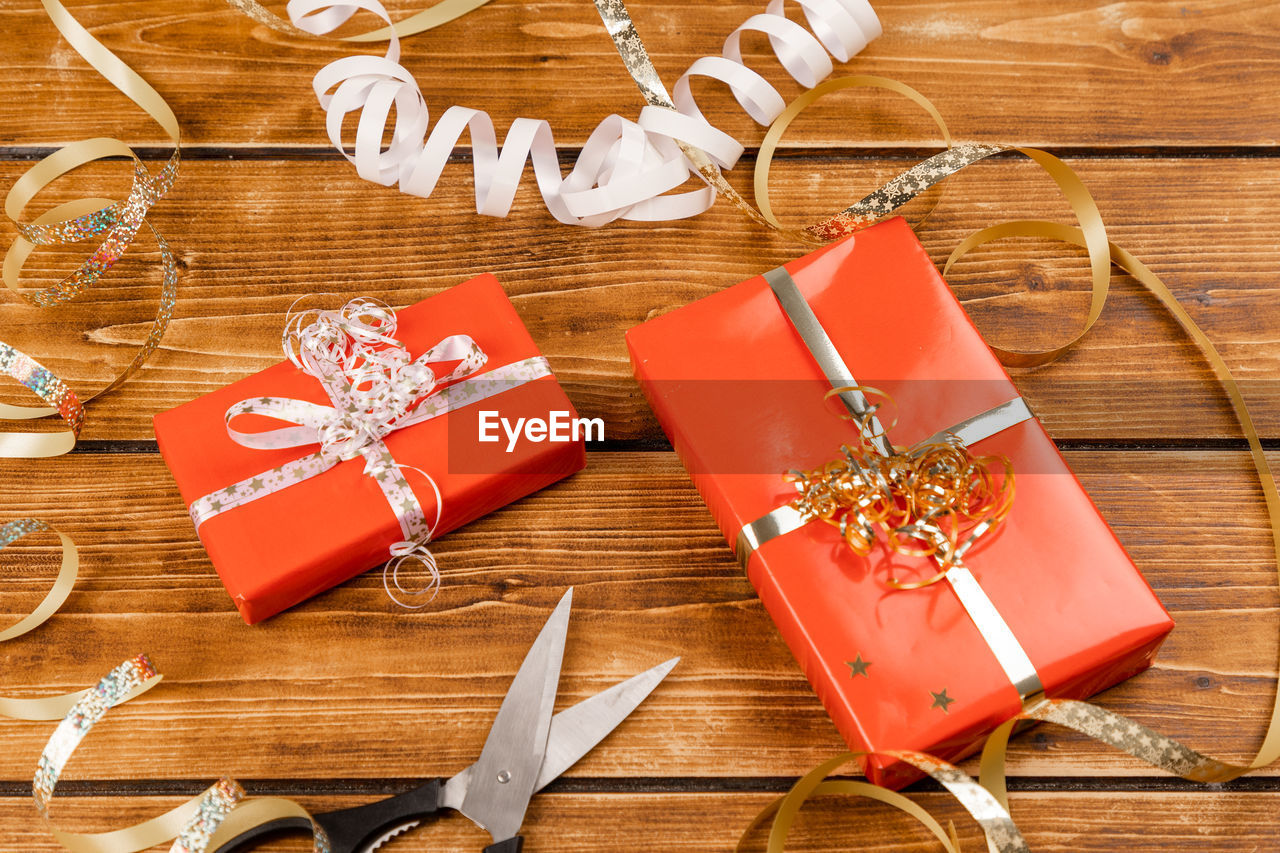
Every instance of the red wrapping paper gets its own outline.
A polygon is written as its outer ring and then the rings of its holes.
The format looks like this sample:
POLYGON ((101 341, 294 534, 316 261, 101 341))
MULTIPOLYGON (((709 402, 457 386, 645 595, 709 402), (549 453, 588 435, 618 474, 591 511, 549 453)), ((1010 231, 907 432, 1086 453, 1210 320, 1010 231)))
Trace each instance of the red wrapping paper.
MULTIPOLYGON (((851 750, 920 750, 954 761, 976 750, 987 733, 1019 710, 1021 699, 946 581, 920 590, 892 591, 884 580, 928 578, 937 565, 884 551, 860 558, 844 545, 836 529, 819 521, 765 543, 748 561, 748 578, 851 750)), ((656 415, 727 540, 733 544, 743 526, 796 497, 783 472, 818 468, 855 439, 856 429, 824 395, 829 385, 762 277, 756 277, 638 326, 626 334, 634 370, 656 415)), ((1035 664, 1049 697, 1085 698, 1147 668, 1173 623, 1037 420, 1029 420, 973 445, 974 453, 1010 456, 1016 472, 1016 500, 1006 523, 972 549, 964 560, 1035 664)), ((1017 396, 1016 389, 903 220, 893 219, 785 265, 856 378, 894 398, 881 415, 895 445, 906 446, 1017 396)), ((908 765, 874 756, 865 767, 872 781, 898 788, 921 775, 908 765)))
MULTIPOLYGON (((247 623, 256 623, 388 560, 388 546, 404 538, 395 515, 375 481, 364 474, 364 458, 344 461, 325 473, 208 519, 198 533, 228 592, 247 623)), ((509 454, 505 436, 497 443, 478 443, 479 411, 497 410, 503 418, 549 418, 555 410, 577 415, 554 376, 546 376, 435 418, 391 433, 384 441, 398 463, 419 468, 435 479, 444 501, 434 539, 585 467, 584 442, 519 441, 509 454)), ((204 495, 316 451, 317 445, 277 450, 249 449, 228 437, 224 416, 230 405, 251 397, 271 396, 330 403, 319 382, 286 361, 153 418, 157 441, 187 506, 204 495)), ((496 278, 485 274, 398 312, 398 336, 414 358, 449 334, 469 334, 489 356, 484 372, 540 354, 496 278)), ((404 470, 429 522, 437 515, 434 493, 419 472, 404 470)), ((256 415, 237 418, 236 429, 253 433, 283 426, 282 422, 256 415)), ((447 561, 442 560, 445 585, 449 582, 447 561)))

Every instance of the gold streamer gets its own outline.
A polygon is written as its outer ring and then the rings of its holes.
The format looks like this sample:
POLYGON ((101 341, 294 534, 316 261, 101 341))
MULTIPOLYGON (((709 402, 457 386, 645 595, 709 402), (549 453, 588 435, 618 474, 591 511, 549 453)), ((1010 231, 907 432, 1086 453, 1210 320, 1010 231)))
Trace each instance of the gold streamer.
MULTIPOLYGON (((1230 399, 1233 410, 1245 434, 1262 487, 1271 524, 1280 584, 1280 496, 1241 392, 1220 354, 1159 278, 1129 252, 1109 242, 1097 205, 1079 177, 1064 162, 1042 150, 978 143, 954 146, 939 112, 922 94, 897 81, 865 76, 831 80, 799 96, 773 123, 760 147, 754 181, 758 209, 734 191, 704 153, 680 144, 706 181, 753 220, 806 243, 822 243, 850 234, 887 216, 928 189, 968 165, 1004 151, 1017 151, 1042 166, 1063 192, 1081 225, 1077 228, 1041 221, 1010 222, 979 231, 957 245, 943 269, 944 276, 960 257, 988 241, 1016 236, 1037 236, 1084 246, 1089 255, 1092 284, 1090 307, 1083 325, 1069 340, 1045 350, 1017 351, 991 347, 1005 364, 1019 368, 1047 364, 1071 349, 1089 332, 1102 312, 1109 291, 1112 262, 1132 275, 1166 307, 1201 350, 1230 399), (769 164, 784 131, 803 110, 827 93, 852 87, 874 87, 896 92, 924 107, 941 129, 949 149, 916 165, 846 209, 800 232, 786 227, 774 216, 768 194, 769 164)), ((930 756, 892 752, 877 753, 910 762, 947 786, 981 825, 991 851, 1015 851, 1028 849, 1008 814, 1004 764, 1007 741, 1019 719, 1057 723, 1118 748, 1154 766, 1194 781, 1221 782, 1273 763, 1280 758, 1280 676, 1271 718, 1257 755, 1245 766, 1215 760, 1126 718, 1086 702, 1039 699, 989 737, 981 762, 980 785, 956 768, 930 756)), ((596 0, 596 5, 629 72, 650 105, 674 108, 646 53, 622 0, 596 0)), ((820 781, 833 769, 863 753, 843 756, 819 766, 755 821, 755 827, 776 809, 768 850, 781 853, 788 830, 805 798, 825 789, 820 781)), ((860 786, 843 788, 842 792, 870 796, 910 812, 897 800, 860 786)), ((929 827, 939 836, 935 821, 929 827)))
MULTIPOLYGON (((173 838, 171 853, 201 853, 232 838, 247 829, 282 817, 302 817, 312 823, 314 853, 329 853, 328 839, 306 810, 291 801, 273 798, 252 801, 243 809, 236 809, 246 795, 238 783, 225 777, 198 796, 157 817, 135 825, 109 832, 86 834, 67 832, 51 827, 51 832, 60 844, 74 853, 137 853, 173 838)), ((144 654, 121 664, 73 706, 53 734, 41 755, 33 783, 33 794, 38 811, 47 820, 54 791, 68 760, 90 730, 111 709, 154 687, 163 678, 144 654)))
MULTIPOLYGON (((134 853, 176 837, 173 853, 201 853, 216 841, 226 841, 257 825, 286 817, 302 817, 311 822, 310 814, 292 801, 273 798, 256 799, 236 808, 244 793, 234 781, 225 778, 198 797, 152 820, 117 831, 86 835, 50 828, 58 842, 75 853, 134 853)), ((68 758, 89 730, 110 708, 131 700, 157 686, 162 678, 144 655, 120 666, 94 688, 65 695, 33 699, 0 697, 0 715, 26 721, 62 720, 43 753, 33 788, 37 808, 46 818, 54 787, 68 758)), ((24 536, 46 532, 58 536, 62 547, 61 566, 52 588, 30 614, 0 632, 0 642, 15 639, 43 625, 66 602, 78 576, 78 552, 72 539, 41 520, 28 518, 0 525, 0 551, 24 536)), ((316 852, 327 853, 327 842, 316 827, 316 852)))
MULTIPOLYGON (((0 526, 0 550, 27 535, 48 532, 59 537, 62 549, 61 564, 53 585, 44 598, 31 613, 0 633, 0 642, 16 639, 44 624, 65 602, 75 584, 78 574, 78 550, 69 537, 40 520, 27 517, 0 526)), ((61 719, 88 691, 81 691, 70 694, 34 699, 0 697, 0 716, 27 721, 46 721, 61 719)))
MULTIPOLYGON (((441 0, 433 6, 398 22, 393 25, 354 35, 329 38, 344 42, 364 42, 385 41, 393 37, 407 37, 440 26, 488 3, 491 0, 441 0)), ((314 37, 318 34, 300 28, 266 8, 254 0, 227 0, 228 5, 269 28, 292 36, 314 37)))
MULTIPOLYGON (((1128 251, 1108 241, 1097 207, 1085 186, 1069 167, 1044 151, 988 145, 961 145, 918 164, 864 199, 815 227, 821 231, 828 223, 847 224, 852 230, 869 225, 901 206, 922 191, 973 162, 1004 150, 1017 150, 1043 166, 1065 194, 1081 224, 1080 228, 1044 221, 1013 221, 981 230, 960 242, 943 267, 944 276, 963 255, 988 242, 1009 237, 1028 236, 1058 240, 1086 248, 1089 254, 1093 285, 1089 312, 1081 328, 1066 342, 1046 350, 1023 352, 991 348, 1010 366, 1031 366, 1049 363, 1070 349, 1086 335, 1101 314, 1109 289, 1111 263, 1129 273, 1161 302, 1198 346, 1230 399, 1232 409, 1246 437, 1263 492, 1271 526, 1280 584, 1280 495, 1239 387, 1216 348, 1160 279, 1128 251)), ((1008 739, 1019 721, 1048 722, 1070 728, 1180 777, 1197 782, 1225 782, 1280 760, 1280 679, 1271 717, 1258 752, 1248 764, 1232 764, 1214 759, 1127 718, 1090 703, 1071 700, 1040 699, 990 734, 982 754, 979 783, 948 764, 937 762, 965 778, 947 786, 958 798, 983 829, 990 849, 1003 852, 1028 849, 1009 816, 1005 766, 1008 739), (981 801, 978 790, 989 792, 994 802, 981 801)), ((777 813, 767 849, 772 853, 784 851, 786 832, 806 799, 820 789, 819 783, 832 769, 859 755, 851 754, 821 765, 769 809, 777 813)), ((769 132, 758 159, 755 184, 761 209, 769 211, 767 181, 769 162, 786 125, 822 94, 852 85, 836 80, 810 91, 791 105, 769 132)), ((894 752, 875 753, 906 760, 938 779, 937 773, 894 752)), ((865 788, 846 792, 866 796, 865 788)))
POLYGON ((5 198, 5 212, 21 232, 5 255, 2 274, 5 285, 33 306, 48 307, 74 299, 98 281, 128 249, 143 223, 153 232, 160 250, 163 275, 159 308, 147 338, 131 362, 106 387, 81 401, 63 381, 25 354, 0 342, 0 372, 20 381, 49 404, 49 408, 0 405, 0 420, 24 420, 60 415, 69 428, 64 432, 0 433, 0 457, 36 458, 63 454, 73 447, 83 424, 83 404, 118 387, 138 369, 156 348, 171 318, 176 298, 177 266, 168 244, 145 216, 172 185, 180 160, 178 121, 170 108, 152 87, 100 43, 56 0, 41 0, 46 12, 63 37, 89 64, 158 123, 174 143, 174 154, 155 177, 130 147, 117 139, 93 138, 68 145, 40 161, 16 181, 5 198), (77 167, 101 159, 121 156, 133 159, 135 181, 127 198, 122 201, 100 198, 83 198, 57 206, 26 224, 20 218, 29 203, 50 184, 77 167), (31 293, 21 290, 21 270, 37 246, 80 242, 104 234, 97 249, 76 271, 56 285, 31 293))

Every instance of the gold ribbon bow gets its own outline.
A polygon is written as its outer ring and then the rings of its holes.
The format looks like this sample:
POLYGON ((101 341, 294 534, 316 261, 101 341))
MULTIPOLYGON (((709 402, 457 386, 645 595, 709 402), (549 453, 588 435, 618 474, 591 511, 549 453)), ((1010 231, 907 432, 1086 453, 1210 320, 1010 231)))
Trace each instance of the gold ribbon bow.
MULTIPOLYGON (((1098 208, 1086 186, 1066 164, 1046 151, 984 143, 969 143, 952 147, 950 135, 936 107, 917 90, 885 77, 855 76, 828 81, 796 98, 773 123, 761 144, 753 178, 758 209, 732 188, 707 154, 682 142, 681 147, 704 179, 750 218, 805 243, 823 243, 853 233, 889 215, 947 177, 973 163, 1005 151, 1017 151, 1040 165, 1065 195, 1081 226, 1077 228, 1047 221, 1014 221, 982 229, 960 242, 942 267, 944 276, 963 255, 988 242, 1011 237, 1036 237, 1064 242, 1087 249, 1092 281, 1090 305, 1084 324, 1066 341, 1038 351, 1017 351, 991 346, 1004 364, 1018 368, 1047 364, 1073 348, 1092 328, 1102 312, 1109 291, 1112 263, 1129 273, 1165 307, 1202 352, 1223 387, 1245 435, 1266 503, 1280 578, 1280 494, 1239 387, 1221 355, 1159 277, 1126 250, 1109 241, 1098 208), (785 130, 802 111, 829 92, 858 87, 880 88, 900 94, 923 107, 938 124, 949 150, 922 161, 844 210, 802 230, 787 228, 773 215, 768 192, 769 166, 785 130)), ((1223 781, 1269 765, 1280 759, 1280 681, 1262 746, 1248 764, 1222 763, 1122 716, 1086 702, 1040 699, 992 733, 984 750, 980 783, 946 762, 924 754, 897 752, 876 753, 906 761, 934 777, 956 796, 983 829, 990 850, 1011 853, 1029 849, 1010 816, 1005 795, 1005 747, 1016 723, 1024 719, 1062 725, 1126 752, 1160 769, 1196 781, 1223 781)), ((864 758, 868 753, 850 753, 820 765, 756 819, 748 831, 776 814, 768 842, 769 853, 782 853, 789 829, 805 800, 816 793, 839 792, 873 797, 901 809, 926 825, 954 853, 958 850, 955 837, 902 795, 873 786, 821 782, 826 775, 849 761, 864 758)), ((675 109, 651 62, 622 0, 594 0, 623 61, 651 107, 675 109)))
MULTIPOLYGON (((940 570, 928 579, 911 582, 890 578, 887 583, 895 589, 919 589, 940 581, 980 537, 994 530, 1009 514, 1015 494, 1015 478, 1011 460, 1001 456, 974 457, 961 439, 951 434, 926 439, 908 448, 894 447, 892 455, 885 456, 872 444, 870 425, 883 403, 873 403, 859 416, 849 414, 842 417, 859 422, 857 444, 842 446, 842 457, 810 472, 794 471, 786 476, 800 494, 791 504, 808 519, 819 519, 837 528, 849 549, 865 557, 880 540, 892 551, 910 556, 934 558, 940 570)), ((875 389, 857 388, 866 399, 881 395, 875 389)), ((826 394, 828 398, 848 389, 834 389, 826 394)))

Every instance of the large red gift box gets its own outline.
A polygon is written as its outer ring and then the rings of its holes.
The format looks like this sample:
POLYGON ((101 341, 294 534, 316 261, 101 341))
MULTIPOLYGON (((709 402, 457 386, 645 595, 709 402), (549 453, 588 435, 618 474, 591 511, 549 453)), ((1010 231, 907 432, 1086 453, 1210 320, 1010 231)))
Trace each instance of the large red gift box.
MULTIPOLYGON (((373 478, 364 474, 365 460, 359 457, 341 462, 325 473, 205 520, 198 532, 211 560, 246 623, 256 623, 388 560, 388 546, 404 538, 393 509, 373 478)), ((384 441, 431 521, 436 515, 435 492, 415 467, 433 478, 443 499, 434 539, 585 467, 583 441, 517 441, 509 453, 507 440, 479 443, 480 411, 495 411, 514 424, 519 417, 550 420, 555 412, 577 416, 554 376, 546 375, 446 414, 390 433, 384 441)), ((230 439, 224 415, 232 404, 254 397, 285 397, 330 405, 319 382, 287 361, 154 417, 157 442, 187 506, 203 496, 313 452, 315 446, 268 450, 246 448, 230 439)), ((449 335, 468 334, 489 357, 482 373, 541 355, 496 278, 485 274, 398 312, 397 337, 415 358, 449 335)), ((248 414, 235 422, 236 429, 252 433, 282 427, 278 420, 248 414)))
MULTIPOLYGON (((918 750, 953 761, 976 750, 985 734, 1020 710, 1022 699, 948 582, 908 591, 889 588, 886 579, 929 577, 937 565, 880 550, 861 558, 845 546, 836 527, 816 521, 762 544, 749 558, 747 576, 842 736, 853 750, 918 750)), ((734 544, 744 526, 797 497, 782 475, 791 469, 812 470, 838 457, 840 445, 854 442, 857 425, 841 418, 824 393, 832 388, 763 277, 754 278, 635 327, 626 335, 636 376, 660 422, 727 540, 734 544)), ((1050 697, 1084 698, 1148 667, 1173 622, 1070 471, 1040 423, 1033 418, 973 444, 975 454, 1008 456, 1015 470, 1016 498, 1006 522, 966 555, 965 562, 1027 654, 1050 697)), ((903 220, 893 219, 785 265, 858 383, 880 389, 892 399, 884 425, 895 445, 907 446, 1018 396, 1018 392, 903 220)), ((871 780, 897 788, 919 776, 914 767, 873 756, 865 765, 871 780)))

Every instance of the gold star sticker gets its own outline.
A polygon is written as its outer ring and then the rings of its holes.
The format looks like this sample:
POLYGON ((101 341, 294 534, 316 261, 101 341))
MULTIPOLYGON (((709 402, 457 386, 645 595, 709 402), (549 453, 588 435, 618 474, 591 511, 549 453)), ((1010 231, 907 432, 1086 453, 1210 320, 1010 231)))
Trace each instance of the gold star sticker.
POLYGON ((940 709, 945 713, 949 713, 948 705, 957 701, 947 696, 946 687, 941 692, 934 692, 930 691, 933 698, 933 702, 930 708, 936 708, 940 709))
POLYGON ((860 675, 869 678, 868 669, 871 663, 863 661, 859 653, 854 661, 846 661, 846 665, 850 668, 850 677, 853 678, 860 675))

